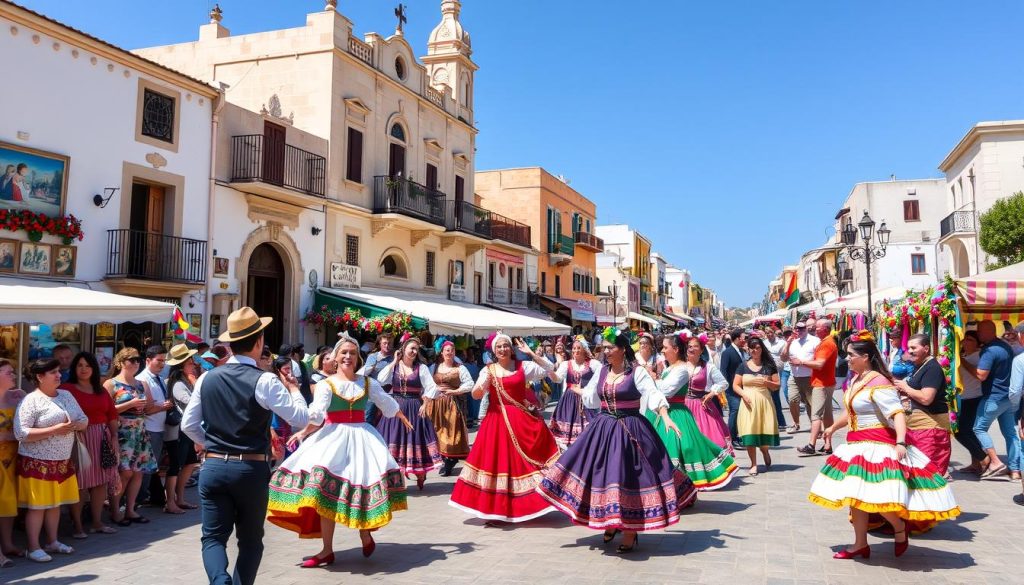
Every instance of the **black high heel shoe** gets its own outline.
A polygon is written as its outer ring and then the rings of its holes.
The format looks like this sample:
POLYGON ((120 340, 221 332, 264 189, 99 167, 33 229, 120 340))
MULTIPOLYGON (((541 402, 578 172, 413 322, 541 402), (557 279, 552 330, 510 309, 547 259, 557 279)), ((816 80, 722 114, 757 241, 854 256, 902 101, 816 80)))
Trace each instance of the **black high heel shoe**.
POLYGON ((627 554, 633 552, 637 548, 639 535, 637 533, 631 546, 627 546, 621 543, 617 548, 617 554, 627 554))
POLYGON ((616 535, 622 531, 619 529, 615 529, 611 531, 605 531, 603 538, 603 543, 608 543, 612 541, 616 535))

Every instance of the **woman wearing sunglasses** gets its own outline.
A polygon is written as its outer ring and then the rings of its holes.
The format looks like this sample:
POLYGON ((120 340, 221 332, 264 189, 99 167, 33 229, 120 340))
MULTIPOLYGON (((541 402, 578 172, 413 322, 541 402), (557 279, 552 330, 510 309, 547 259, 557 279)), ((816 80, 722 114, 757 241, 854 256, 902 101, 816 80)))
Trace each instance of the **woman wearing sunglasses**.
POLYGON ((120 487, 111 502, 111 516, 119 526, 128 526, 133 523, 144 524, 150 521, 135 511, 135 505, 144 474, 156 473, 158 464, 145 428, 145 410, 153 401, 148 385, 134 376, 139 372, 141 357, 135 348, 124 348, 114 356, 111 372, 112 376, 103 385, 111 395, 119 415, 118 442, 120 449, 120 487), (119 504, 123 496, 127 497, 125 513, 120 515, 119 504))

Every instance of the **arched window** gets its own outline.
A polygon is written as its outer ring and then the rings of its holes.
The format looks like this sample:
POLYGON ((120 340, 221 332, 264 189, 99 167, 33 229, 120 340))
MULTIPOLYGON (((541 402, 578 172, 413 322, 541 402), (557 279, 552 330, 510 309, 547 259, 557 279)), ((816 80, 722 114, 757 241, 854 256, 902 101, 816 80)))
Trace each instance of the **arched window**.
POLYGON ((407 137, 403 128, 399 123, 394 123, 390 131, 390 135, 400 141, 405 142, 407 137))
POLYGON ((408 278, 408 275, 405 262, 399 255, 393 253, 385 256, 380 263, 381 276, 399 278, 408 278))

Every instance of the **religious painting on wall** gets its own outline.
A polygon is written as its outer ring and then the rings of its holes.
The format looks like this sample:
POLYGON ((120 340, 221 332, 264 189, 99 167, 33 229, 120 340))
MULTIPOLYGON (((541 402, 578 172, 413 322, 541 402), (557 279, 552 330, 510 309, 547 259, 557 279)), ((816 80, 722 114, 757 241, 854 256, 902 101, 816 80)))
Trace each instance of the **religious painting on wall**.
POLYGON ((74 277, 75 273, 76 257, 76 252, 77 248, 73 246, 65 246, 59 245, 54 247, 53 276, 74 277))
POLYGON ((5 239, 0 239, 0 273, 12 273, 16 272, 17 264, 19 242, 17 240, 5 239))
POLYGON ((190 328, 189 332, 195 335, 202 337, 202 313, 189 313, 187 316, 190 328))
POLYGON ((214 257, 214 276, 227 276, 229 268, 229 259, 221 257, 214 257))
POLYGON ((16 375, 19 371, 20 361, 19 359, 20 325, 4 325, 0 327, 0 357, 9 361, 13 364, 16 375))
POLYGON ((69 158, 61 155, 7 143, 0 142, 0 207, 17 211, 28 210, 38 214, 45 214, 50 217, 59 217, 63 215, 65 206, 68 176, 69 158))
POLYGON ((20 242, 18 271, 21 273, 30 274, 49 275, 51 272, 51 257, 52 247, 48 244, 44 244, 28 242, 20 242))

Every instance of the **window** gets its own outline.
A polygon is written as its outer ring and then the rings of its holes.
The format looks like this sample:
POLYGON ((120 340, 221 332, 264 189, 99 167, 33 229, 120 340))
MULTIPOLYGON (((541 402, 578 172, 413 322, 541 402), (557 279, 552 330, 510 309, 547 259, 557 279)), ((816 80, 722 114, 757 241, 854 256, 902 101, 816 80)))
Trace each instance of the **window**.
POLYGON ((924 254, 911 254, 912 274, 924 274, 927 272, 924 254))
POLYGON ((145 88, 143 98, 142 125, 141 131, 142 135, 173 144, 174 140, 175 99, 147 88, 145 88))
POLYGON ((398 77, 403 81, 406 77, 406 69, 405 64, 403 59, 400 56, 395 58, 395 70, 398 77))
POLYGON ((455 178, 455 201, 460 202, 464 201, 465 185, 465 181, 463 177, 457 175, 455 178))
POLYGON ((396 254, 389 254, 382 259, 380 266, 382 275, 388 277, 403 278, 407 278, 407 271, 405 263, 401 257, 396 254))
POLYGON ((573 211, 572 218, 572 233, 573 235, 581 230, 582 223, 580 214, 573 211))
POLYGON ((545 272, 541 272, 541 294, 546 294, 546 274, 545 272))
POLYGON ((358 183, 362 183, 361 173, 362 169, 363 139, 363 135, 360 131, 350 127, 348 130, 348 140, 347 165, 346 178, 351 181, 358 183))
POLYGON ((903 200, 904 216, 904 221, 920 221, 919 206, 919 201, 915 200, 903 200))
POLYGON ((428 163, 426 165, 426 173, 425 186, 430 190, 434 190, 439 188, 437 176, 438 176, 438 170, 435 165, 428 163))
POLYGON ((359 266, 359 235, 347 234, 346 237, 346 264, 350 266, 359 266))
POLYGON ((425 285, 428 287, 435 287, 435 275, 436 253, 433 251, 426 251, 426 274, 425 285))
POLYGON ((581 285, 580 286, 581 275, 577 274, 578 273, 573 273, 573 286, 572 291, 576 292, 580 291, 581 285))
POLYGON ((516 268, 515 275, 515 290, 523 290, 523 268, 516 268))
POLYGON ((392 126, 390 131, 390 135, 394 138, 404 143, 406 140, 406 136, 405 132, 403 128, 400 124, 396 123, 392 126))

